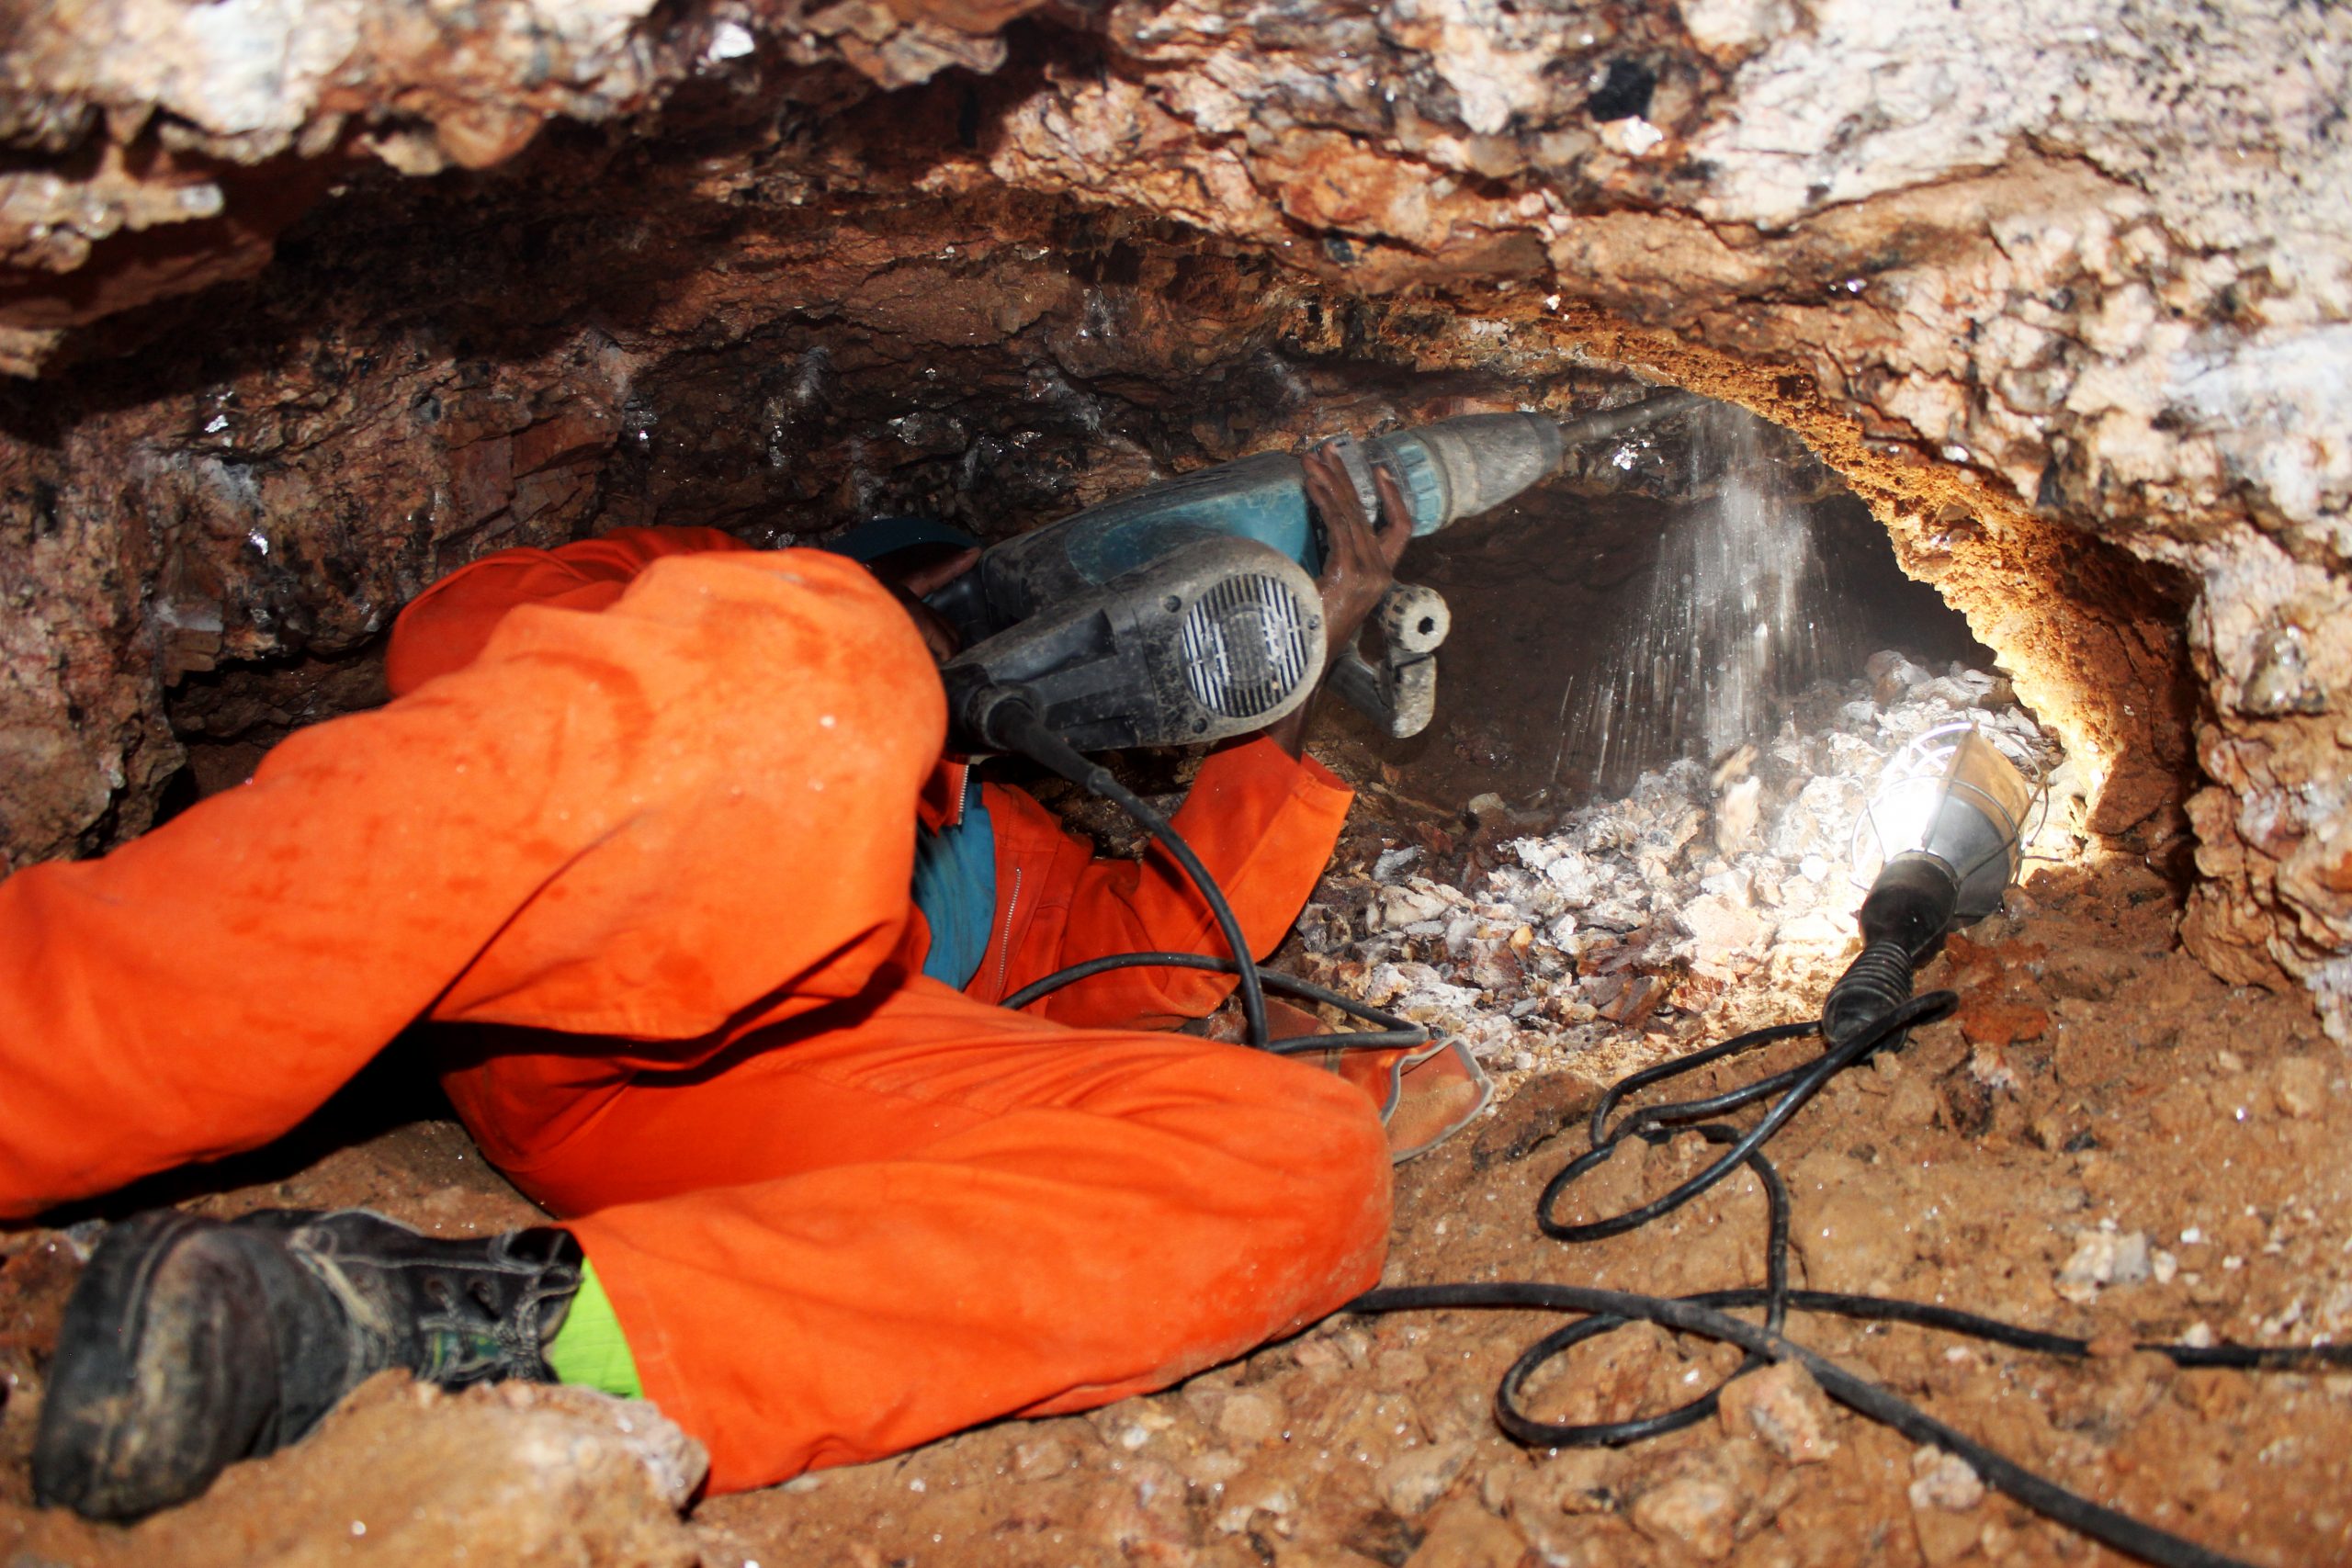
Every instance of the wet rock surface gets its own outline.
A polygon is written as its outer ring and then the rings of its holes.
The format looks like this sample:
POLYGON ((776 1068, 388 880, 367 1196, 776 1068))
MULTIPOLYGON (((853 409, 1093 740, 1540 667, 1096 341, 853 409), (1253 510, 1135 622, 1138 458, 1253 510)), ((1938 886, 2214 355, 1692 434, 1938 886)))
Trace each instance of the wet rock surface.
POLYGON ((1224 245, 1130 219, 1097 220, 991 189, 931 194, 889 186, 884 154, 853 148, 865 134, 903 134, 900 116, 877 108, 829 124, 843 160, 836 182, 813 183, 794 159, 728 131, 722 157, 571 145, 546 150, 541 198, 526 209, 393 186, 288 241, 298 252, 249 292, 232 334, 183 333, 132 360, 85 367, 58 387, 0 389, 0 528, 12 613, 0 628, 0 719, 17 785, 0 805, 0 851, 14 863, 114 843, 146 825, 194 743, 267 742, 289 723, 366 704, 383 627, 424 584, 478 554, 632 524, 714 525, 765 547, 822 537, 853 519, 896 511, 945 515, 995 537, 1173 471, 1321 432, 1534 400, 1570 408, 1637 390, 1621 376, 1556 362, 1521 380, 1473 369, 1416 379, 1381 344, 1426 338, 1442 319, 1397 310, 1365 316, 1224 245), (642 205, 626 224, 582 217, 580 203, 628 185, 642 205), (735 251, 723 270, 703 265, 713 246, 735 251))

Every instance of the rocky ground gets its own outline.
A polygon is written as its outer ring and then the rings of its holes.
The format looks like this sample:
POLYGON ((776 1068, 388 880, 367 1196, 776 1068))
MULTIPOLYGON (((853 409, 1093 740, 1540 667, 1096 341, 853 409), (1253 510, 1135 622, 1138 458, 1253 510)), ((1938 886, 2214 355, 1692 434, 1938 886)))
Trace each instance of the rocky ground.
MULTIPOLYGON (((2141 872, 2039 871, 2015 913, 1988 922, 1924 976, 1962 990, 1962 1015, 1833 1089, 1775 1147, 1797 1193, 1798 1263, 1807 1283, 1948 1302, 2099 1339, 2101 1358, 2075 1367, 1917 1333, 1799 1320, 1806 1342, 2083 1493, 2264 1564, 2341 1562, 2352 1548, 2345 1441, 2352 1436, 2352 1379, 2181 1371, 2128 1347, 2136 1337, 2267 1342, 2341 1332, 2352 1314, 2352 1190, 2336 1153, 2352 1119, 2340 1061, 2297 1002, 2226 988, 2170 950, 2171 894, 2141 872)), ((782 1495, 717 1500, 695 1515, 716 1561, 1058 1564, 1125 1561, 1324 1565, 2089 1562, 2105 1556, 1804 1389, 1779 1390, 1733 1418, 1624 1451, 1524 1452, 1497 1434, 1487 1414, 1496 1376, 1545 1325, 1532 1316, 1453 1313, 1333 1323, 1175 1391, 1077 1419, 984 1430, 890 1463, 807 1480, 782 1495)), ((1574 1069, 1533 1077, 1475 1135, 1403 1171, 1394 1281, 1555 1278, 1671 1293, 1759 1279, 1762 1203, 1738 1182, 1648 1232, 1567 1253, 1533 1234, 1534 1195, 1582 1138, 1560 1135, 1598 1087, 1574 1069)), ((1582 1350, 1539 1391, 1539 1413, 1558 1419, 1619 1418, 1678 1403, 1723 1374, 1725 1354, 1646 1329, 1582 1350)), ((1696 1151, 1679 1145, 1612 1165, 1587 1199, 1611 1207, 1695 1169, 1696 1151)), ((1714 1076, 1744 1078, 1802 1055, 1793 1045, 1714 1076)))
MULTIPOLYGON (((898 1459, 674 1512, 698 1458, 650 1409, 573 1395, 427 1397, 393 1384, 356 1396, 319 1437, 134 1532, 96 1531, 28 1508, 25 1460, 57 1314, 94 1223, 0 1241, 0 1537, 25 1562, 502 1562, 669 1563, 1342 1565, 2083 1563, 2104 1554, 1983 1488, 1966 1468, 1838 1410, 1802 1378, 1753 1379, 1721 1420, 1625 1450, 1526 1452, 1488 1418, 1495 1378, 1546 1325, 1532 1314, 1455 1312, 1337 1320, 1169 1392, 1076 1417, 991 1427, 898 1459)), ((2258 1563, 2285 1565, 2352 1558, 2352 1375, 2179 1371, 2135 1339, 2281 1343, 2342 1335, 2352 1323, 2352 1091, 2302 998, 2228 987, 2177 949, 2177 888, 2140 863, 2084 853, 2064 769, 2034 863, 2001 913, 1952 941, 1920 980, 1961 992, 1960 1012, 1833 1085, 1772 1146, 1795 1192, 1799 1282, 1939 1301, 2092 1338, 2094 1359, 2073 1365, 1904 1329, 1795 1319, 1800 1338, 2067 1486, 2258 1563)), ((1363 784, 1357 818, 1288 958, 1472 1039, 1508 1092, 1467 1135, 1401 1172, 1391 1282, 1546 1278, 1673 1294, 1760 1280, 1763 1204, 1745 1176, 1641 1234, 1569 1251, 1536 1235, 1532 1208, 1548 1175, 1582 1146, 1581 1115, 1607 1079, 1746 1027, 1805 1012, 1842 958, 1852 890, 1838 860, 1878 759, 1955 713, 2030 740, 1997 681, 1885 656, 1858 682, 1809 693, 1775 739, 1713 773, 1684 763, 1617 801, 1547 817, 1493 797, 1459 811, 1420 803, 1421 781, 1339 738, 1330 750, 1363 784)), ((222 1213, 271 1203, 367 1203, 447 1235, 507 1226, 529 1213, 462 1135, 378 1078, 296 1140, 171 1197, 222 1213)), ((1729 1352, 1645 1327, 1583 1348, 1535 1384, 1539 1416, 1616 1419, 1676 1404, 1724 1373, 1729 1352)), ((1611 1211, 1697 1168, 1690 1140, 1621 1155, 1571 1201, 1611 1211)), ((1727 1086, 1804 1056, 1800 1042, 1718 1067, 1702 1082, 1727 1086)))

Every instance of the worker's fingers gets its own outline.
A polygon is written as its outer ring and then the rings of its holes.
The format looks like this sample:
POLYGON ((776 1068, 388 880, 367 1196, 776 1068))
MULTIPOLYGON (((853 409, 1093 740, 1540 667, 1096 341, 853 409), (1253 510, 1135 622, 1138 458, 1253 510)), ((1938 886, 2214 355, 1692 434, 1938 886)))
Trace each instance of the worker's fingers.
POLYGON ((1360 527, 1363 525, 1362 503, 1337 454, 1329 447, 1318 447, 1306 454, 1302 460, 1305 485, 1309 500, 1329 533, 1336 535, 1351 524, 1360 527))
POLYGON ((974 547, 910 572, 898 584, 918 598, 923 597, 960 577, 971 569, 982 554, 979 548, 974 547))
POLYGON ((961 637, 953 625, 922 601, 917 593, 903 584, 890 584, 891 591, 910 615, 936 662, 943 663, 961 651, 961 637))
POLYGON ((1374 483, 1381 501, 1381 515, 1384 525, 1374 535, 1385 564, 1393 570, 1412 537, 1413 509, 1394 469, 1383 464, 1374 467, 1374 483))
POLYGON ((1325 448, 1310 454, 1305 463, 1307 492, 1324 524, 1325 544, 1323 569, 1317 585, 1325 607, 1329 658, 1352 646, 1358 632, 1393 582, 1393 565, 1409 536, 1409 513, 1403 494, 1391 477, 1374 471, 1387 527, 1378 533, 1365 512, 1356 487, 1334 451, 1325 448))
POLYGON ((1384 586, 1391 578, 1392 558, 1385 543, 1363 518, 1360 511, 1354 519, 1339 530, 1334 554, 1344 561, 1351 574, 1384 586))
POLYGON ((1305 462, 1307 492, 1325 525, 1327 558, 1333 559, 1368 558, 1379 555, 1380 548, 1354 483, 1334 448, 1323 447, 1309 453, 1305 462))

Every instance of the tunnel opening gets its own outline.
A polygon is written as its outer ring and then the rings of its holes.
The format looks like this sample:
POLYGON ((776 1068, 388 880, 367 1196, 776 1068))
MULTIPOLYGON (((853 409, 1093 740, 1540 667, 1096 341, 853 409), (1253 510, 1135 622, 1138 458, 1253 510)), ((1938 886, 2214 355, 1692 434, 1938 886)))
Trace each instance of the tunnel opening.
MULTIPOLYGON (((1525 408, 1565 418, 1676 384, 1716 400, 1710 421, 1577 454, 1556 479, 1416 546, 1403 568, 1453 605, 1433 727, 1399 742, 1330 703, 1308 745, 1357 795, 1342 840, 1278 962, 1438 1028, 1505 1087, 1502 1109, 1399 1179, 1395 1269, 1434 1278, 1557 1269, 1515 1225, 1600 1081, 1814 1006, 1854 942, 1849 847, 1876 768, 1919 729, 1963 719, 2048 746, 2060 794, 2023 886, 1921 970, 1963 1008, 1835 1088, 1787 1152, 1811 1228, 1798 1258, 1809 1283, 1963 1301, 2126 1337, 2340 1332, 2343 1193, 2316 1191, 2345 1101, 2273 960, 2332 953, 2323 733, 2340 665, 2314 554, 2221 572, 2200 462, 2244 488, 2271 470, 2211 434, 2211 385, 2155 414, 2069 406, 2070 388, 2118 384, 2133 333, 2179 331, 2207 380, 2247 374, 2217 342, 2254 324, 2276 278, 2207 310, 2199 273, 2084 160, 2041 152, 1879 196, 1823 184, 1818 213, 1724 212, 1695 127, 1754 39, 1689 48, 1668 16, 1612 21, 1522 82, 1504 37, 1297 13, 1247 45, 1029 17, 989 42, 858 5, 786 46, 730 13, 662 12, 680 32, 644 69, 692 73, 653 107, 599 126, 489 113, 339 121, 267 208, 224 174, 236 282, 150 299, 152 241, 99 237, 93 275, 124 255, 122 308, 77 282, 47 315, 6 297, 5 478, 6 864, 105 852, 239 783, 288 733, 379 705, 389 619, 438 576, 502 547, 550 547, 616 526, 715 526, 759 548, 820 543, 874 514, 942 516, 994 541, 1213 462, 1463 414, 1525 408)), ((1924 1455, 1905 1467, 1800 1384, 1661 1450, 1521 1455, 1486 1425, 1503 1340, 1455 1325, 1345 1320, 1091 1416, 994 1427, 771 1492, 548 1522, 552 1534, 676 1530, 707 1560, 926 1561, 950 1540, 986 1568, 1095 1556, 1228 1565, 1484 1561, 1838 1561, 1855 1540, 1912 1540, 1928 1562, 2063 1560, 2074 1548, 1924 1455), (1778 1418, 1818 1422, 1823 1448, 1783 1452, 1778 1418)), ((2306 1388, 2276 1406, 2125 1355, 2109 1385, 1856 1333, 1831 1350, 2000 1422, 2021 1384, 2052 1416, 2005 1436, 2049 1469, 2108 1460, 2132 1504, 2273 1532, 2280 1560, 2334 1560, 2343 1533, 2300 1506, 2333 1484, 2312 1455, 2341 1414, 2306 1388)), ((375 1205, 449 1235, 542 1220, 418 1086, 408 1036, 287 1145, 136 1195, 223 1213, 283 1203, 375 1205)), ((118 1207, 0 1239, 0 1302, 33 1326, 1 1344, 0 1529, 18 1529, 33 1403, 73 1264, 118 1207)), ((1536 1392, 1549 1417, 1633 1419, 1729 1369, 1692 1342, 1639 1333, 1586 1351, 1536 1392)), ((1753 1278, 1740 1191, 1675 1239, 1611 1242, 1574 1266, 1667 1292, 1753 1278)), ((1109 851, 1141 852, 1134 825, 1017 766, 1003 771, 1109 851)), ((1688 1137, 1617 1161, 1611 1190, 1672 1181, 1706 1156, 1688 1137)), ((1153 752, 1116 763, 1164 806, 1182 796, 1198 757, 1153 752)), ((196 132, 121 114, 153 169, 197 180, 158 150, 196 132)), ((421 1444, 417 1485, 487 1465, 421 1444)), ((524 1523, 477 1513, 468 1541, 520 1540, 524 1523)), ((325 1483, 322 1540, 356 1518, 325 1483)))
POLYGON ((1494 791, 1516 805, 1566 807, 1631 791, 1640 775, 1688 757, 1713 765, 1742 745, 1769 741, 1786 706, 1815 684, 1864 681, 1871 655, 1893 651, 1941 674, 1952 664, 1990 673, 1998 662, 1954 609, 1900 570, 1883 530, 1860 501, 1795 437, 1732 405, 1713 405, 1668 425, 1571 454, 1562 476, 1419 546, 1407 569, 1445 593, 1458 618, 1442 663, 1440 716, 1429 733, 1390 743, 1343 716, 1343 731, 1408 774, 1425 798, 1464 800, 1494 791))

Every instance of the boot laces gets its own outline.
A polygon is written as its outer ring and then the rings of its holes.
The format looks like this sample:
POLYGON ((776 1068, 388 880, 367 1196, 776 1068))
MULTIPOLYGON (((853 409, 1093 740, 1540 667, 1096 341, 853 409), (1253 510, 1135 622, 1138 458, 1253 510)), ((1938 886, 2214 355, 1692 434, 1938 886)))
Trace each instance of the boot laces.
POLYGON ((402 1365, 419 1378, 450 1389, 504 1379, 551 1382, 543 1353, 542 1328, 549 1305, 568 1300, 579 1286, 578 1268, 559 1258, 538 1260, 516 1257, 503 1236, 492 1242, 486 1257, 460 1261, 340 1253, 328 1247, 298 1247, 296 1254, 337 1299, 349 1321, 365 1371, 402 1365), (372 1289, 356 1275, 373 1275, 381 1284, 372 1289))
POLYGON ((421 1377, 449 1388, 501 1379, 550 1380, 543 1354, 541 1325, 548 1303, 566 1299, 577 1289, 577 1273, 559 1265, 515 1258, 502 1249, 490 1260, 447 1273, 437 1270, 422 1275, 420 1290, 433 1306, 417 1316, 421 1377))

